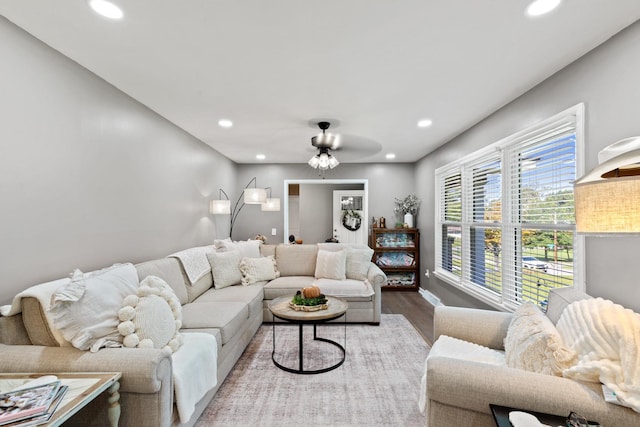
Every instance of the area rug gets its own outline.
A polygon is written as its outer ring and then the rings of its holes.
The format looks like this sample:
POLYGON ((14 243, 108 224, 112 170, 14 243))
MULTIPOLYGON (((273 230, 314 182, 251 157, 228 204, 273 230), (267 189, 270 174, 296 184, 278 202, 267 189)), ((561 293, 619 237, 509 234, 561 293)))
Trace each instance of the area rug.
MULTIPOLYGON (((273 341, 272 325, 262 325, 237 363, 197 422, 196 427, 218 426, 424 426, 426 422, 418 407, 420 378, 429 347, 421 336, 404 316, 399 314, 382 314, 380 326, 364 325, 347 325, 346 332, 343 325, 318 326, 318 336, 331 339, 344 345, 346 337, 346 358, 343 365, 332 371, 315 375, 302 375, 285 372, 274 365, 271 356, 273 341)), ((306 325, 304 331, 305 352, 304 369, 315 369, 333 364, 340 359, 341 353, 336 347, 313 340, 313 328, 306 325)), ((298 368, 298 326, 277 324, 275 328, 277 361, 287 366, 298 368)))

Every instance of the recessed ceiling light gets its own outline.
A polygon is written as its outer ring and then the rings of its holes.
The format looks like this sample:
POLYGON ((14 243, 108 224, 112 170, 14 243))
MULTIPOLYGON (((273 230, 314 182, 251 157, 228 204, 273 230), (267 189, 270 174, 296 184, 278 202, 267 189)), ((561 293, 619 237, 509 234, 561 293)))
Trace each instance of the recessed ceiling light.
POLYGON ((262 160, 266 159, 266 156, 263 154, 257 154, 256 157, 257 160, 262 160))
POLYGON ((121 19, 123 16, 123 12, 121 8, 114 4, 108 1, 104 0, 90 0, 89 4, 94 11, 102 16, 111 19, 121 19))
POLYGON ((226 119, 222 119, 218 121, 219 126, 225 128, 229 128, 233 126, 233 122, 230 120, 226 119))
POLYGON ((419 121, 418 120, 417 126, 423 128, 431 126, 433 122, 432 121, 431 119, 423 119, 419 121))
POLYGON ((395 159, 396 155, 393 153, 387 153, 385 157, 390 160, 393 159, 395 159))
POLYGON ((554 9, 560 4, 561 0, 536 0, 529 4, 526 11, 529 16, 539 16, 548 13, 554 9))

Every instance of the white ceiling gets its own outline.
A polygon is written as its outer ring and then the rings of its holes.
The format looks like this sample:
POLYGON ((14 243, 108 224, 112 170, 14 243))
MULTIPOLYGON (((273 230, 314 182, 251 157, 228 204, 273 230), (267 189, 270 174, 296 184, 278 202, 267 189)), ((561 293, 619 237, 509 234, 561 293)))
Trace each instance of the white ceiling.
POLYGON ((305 0, 114 0, 126 13, 122 21, 110 21, 92 12, 84 0, 0 0, 0 14, 238 163, 255 163, 257 153, 265 154, 267 163, 304 163, 313 155, 310 139, 318 131, 314 123, 322 119, 338 120, 339 126, 330 128, 343 135, 344 149, 335 155, 343 162, 386 162, 385 153, 395 152, 397 162, 413 162, 454 137, 640 18, 640 0, 565 0, 552 14, 532 20, 523 13, 530 0, 305 0), (233 120, 235 126, 225 130, 216 124, 221 117, 233 120), (433 119, 432 127, 421 129, 415 125, 422 118, 433 119))

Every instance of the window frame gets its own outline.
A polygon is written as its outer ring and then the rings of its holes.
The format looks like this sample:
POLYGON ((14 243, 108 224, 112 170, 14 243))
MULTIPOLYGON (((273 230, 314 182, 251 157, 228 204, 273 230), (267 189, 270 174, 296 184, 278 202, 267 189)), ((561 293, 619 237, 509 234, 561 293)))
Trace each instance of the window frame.
MULTIPOLYGON (((434 234, 435 244, 434 276, 446 283, 497 309, 505 311, 514 311, 519 305, 513 287, 501 286, 499 292, 478 285, 469 280, 469 272, 471 264, 471 227, 483 226, 482 221, 473 221, 473 206, 469 206, 469 200, 473 200, 473 168, 483 164, 492 159, 499 159, 501 167, 501 219, 499 226, 503 237, 512 232, 515 226, 525 230, 528 224, 513 222, 512 209, 514 203, 510 187, 517 174, 514 170, 511 156, 514 150, 521 149, 544 133, 549 127, 568 119, 575 123, 575 157, 576 179, 584 174, 584 122, 585 108, 582 102, 563 111, 446 165, 435 169, 435 230, 434 234), (461 233, 461 271, 459 276, 443 267, 443 230, 445 226, 459 226, 461 233), (459 222, 444 220, 444 195, 441 191, 446 180, 458 174, 461 176, 461 217, 459 222)), ((576 233, 574 224, 552 227, 558 230, 564 229, 573 232, 573 286, 580 291, 585 291, 585 274, 584 237, 576 233)), ((510 257, 513 261, 520 250, 513 239, 502 239, 501 263, 502 277, 517 277, 517 267, 515 261, 507 262, 510 257)))

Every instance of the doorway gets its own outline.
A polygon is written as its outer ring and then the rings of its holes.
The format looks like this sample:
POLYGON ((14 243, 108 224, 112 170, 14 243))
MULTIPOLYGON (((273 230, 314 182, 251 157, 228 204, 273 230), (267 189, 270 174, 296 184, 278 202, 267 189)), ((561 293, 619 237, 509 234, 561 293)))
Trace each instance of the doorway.
POLYGON ((297 240, 302 240, 304 244, 325 242, 333 237, 333 190, 359 190, 364 192, 362 211, 362 227, 365 234, 365 244, 368 234, 369 221, 365 221, 368 216, 368 179, 285 179, 284 184, 283 209, 284 213, 284 242, 288 243, 288 236, 293 234, 297 240), (298 191, 297 195, 290 194, 290 188, 298 191))

